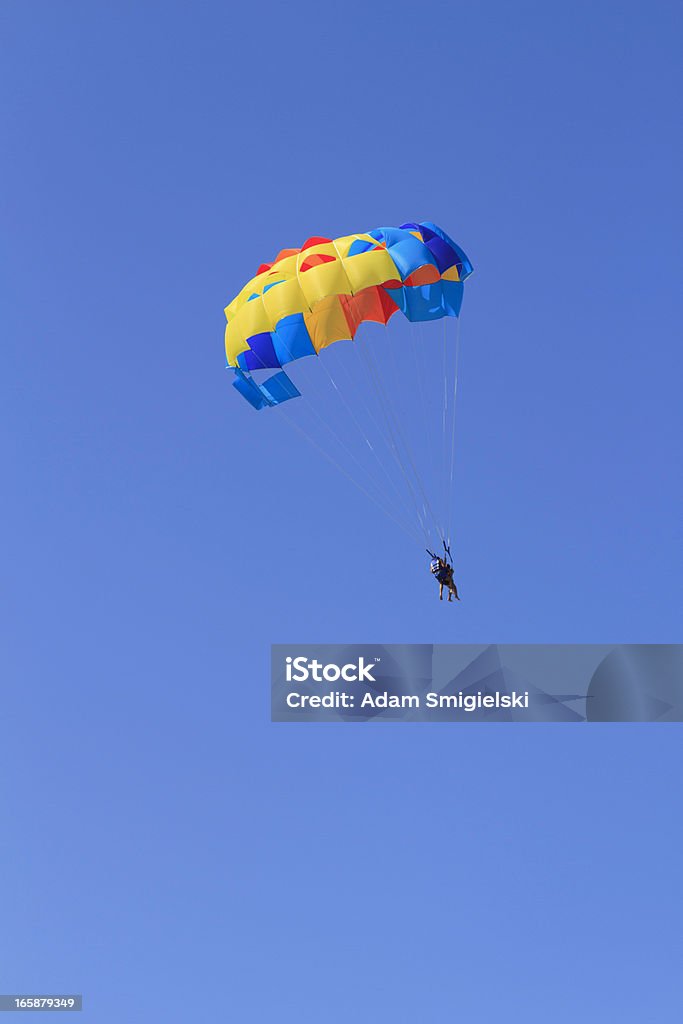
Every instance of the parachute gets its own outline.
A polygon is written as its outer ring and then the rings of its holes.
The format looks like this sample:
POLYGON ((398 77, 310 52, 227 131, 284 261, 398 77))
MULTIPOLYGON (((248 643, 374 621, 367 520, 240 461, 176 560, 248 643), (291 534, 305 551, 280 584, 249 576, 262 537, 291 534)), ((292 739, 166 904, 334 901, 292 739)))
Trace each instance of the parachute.
MULTIPOLYGON (((382 363, 375 365, 371 346, 362 335, 355 341, 361 323, 372 322, 385 326, 399 310, 410 323, 420 325, 445 318, 459 318, 465 281, 474 269, 462 249, 437 225, 427 221, 379 228, 334 239, 314 235, 298 249, 283 249, 272 262, 262 263, 255 275, 226 307, 225 350, 235 389, 257 411, 273 409, 302 396, 301 384, 295 379, 294 366, 309 356, 318 356, 339 341, 352 342, 369 361, 363 375, 376 389, 366 402, 375 427, 381 424, 387 451, 380 455, 377 444, 370 439, 355 402, 356 387, 344 393, 331 375, 332 361, 326 353, 322 359, 333 386, 365 442, 360 456, 351 452, 355 468, 364 474, 362 485, 348 469, 340 468, 392 518, 398 518, 397 487, 389 471, 397 466, 402 476, 408 506, 415 514, 418 533, 431 542, 434 529, 442 541, 450 539, 450 524, 435 514, 417 464, 401 428, 401 417, 392 406, 382 363), (380 460, 382 474, 370 471, 363 461, 368 449, 380 460), (387 476, 392 489, 377 499, 378 480, 387 476)), ((438 404, 446 444, 446 411, 451 415, 454 435, 457 370, 448 353, 444 334, 443 367, 438 376, 438 402, 431 400, 430 409, 438 404), (454 396, 449 409, 449 372, 454 369, 454 396)), ((293 423, 326 455, 318 427, 308 434, 297 419, 293 423)), ((348 432, 344 429, 338 437, 345 451, 349 452, 348 432)), ((418 354, 418 363, 435 362, 425 358, 425 345, 418 354)), ((395 349, 402 348, 402 338, 397 334, 395 349)), ((308 382, 312 398, 316 385, 308 382)))

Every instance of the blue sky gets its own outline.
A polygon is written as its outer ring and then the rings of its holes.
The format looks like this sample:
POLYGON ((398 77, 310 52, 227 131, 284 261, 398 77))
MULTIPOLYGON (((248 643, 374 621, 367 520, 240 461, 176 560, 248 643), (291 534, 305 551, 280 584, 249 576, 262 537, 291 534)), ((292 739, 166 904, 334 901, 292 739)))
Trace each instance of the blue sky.
POLYGON ((682 995, 675 946, 680 920, 680 826, 674 821, 681 767, 679 728, 327 727, 270 725, 268 667, 270 642, 670 642, 680 640, 680 137, 676 134, 681 10, 675 3, 290 4, 10 2, 1 11, 3 168, 4 548, 0 875, 0 990, 83 990, 91 1021, 393 1021, 674 1021, 682 995), (464 305, 456 483, 460 607, 439 605, 421 552, 314 452, 234 395, 222 363, 223 306, 265 259, 313 234, 334 235, 416 219, 434 219, 460 241, 476 267, 464 305))

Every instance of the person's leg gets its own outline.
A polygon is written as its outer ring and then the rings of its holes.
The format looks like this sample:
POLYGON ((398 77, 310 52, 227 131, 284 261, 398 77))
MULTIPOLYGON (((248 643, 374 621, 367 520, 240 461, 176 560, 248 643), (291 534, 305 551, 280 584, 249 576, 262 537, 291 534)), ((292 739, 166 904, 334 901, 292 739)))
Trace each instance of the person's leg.
POLYGON ((439 597, 440 601, 443 600, 443 583, 439 582, 439 597))

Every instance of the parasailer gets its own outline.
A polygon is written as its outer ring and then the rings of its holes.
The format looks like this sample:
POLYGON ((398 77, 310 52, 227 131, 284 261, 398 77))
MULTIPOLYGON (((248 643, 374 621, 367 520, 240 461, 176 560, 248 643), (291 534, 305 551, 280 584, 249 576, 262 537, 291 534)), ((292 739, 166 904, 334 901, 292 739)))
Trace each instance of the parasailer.
POLYGON ((454 569, 451 556, 450 549, 444 542, 444 553, 443 557, 439 556, 428 550, 427 551, 431 558, 430 566, 430 570, 439 584, 439 599, 443 600, 444 585, 448 591, 448 600, 450 603, 453 597, 460 602, 460 599, 454 579, 454 569))

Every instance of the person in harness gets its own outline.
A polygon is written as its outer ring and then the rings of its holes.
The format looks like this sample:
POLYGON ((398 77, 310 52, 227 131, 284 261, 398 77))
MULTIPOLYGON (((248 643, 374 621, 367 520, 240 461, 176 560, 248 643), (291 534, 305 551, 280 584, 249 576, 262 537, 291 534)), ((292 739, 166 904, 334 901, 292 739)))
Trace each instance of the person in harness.
POLYGON ((439 599, 443 601, 443 595, 444 585, 448 590, 448 600, 450 603, 453 597, 459 601, 459 597, 453 575, 454 571, 448 546, 444 543, 444 557, 438 556, 427 549, 427 553, 431 556, 430 570, 439 583, 439 599))

